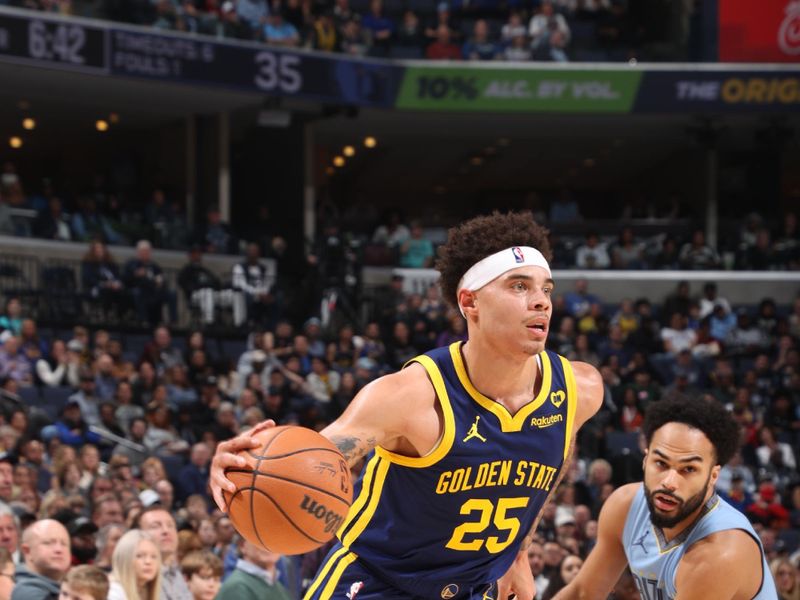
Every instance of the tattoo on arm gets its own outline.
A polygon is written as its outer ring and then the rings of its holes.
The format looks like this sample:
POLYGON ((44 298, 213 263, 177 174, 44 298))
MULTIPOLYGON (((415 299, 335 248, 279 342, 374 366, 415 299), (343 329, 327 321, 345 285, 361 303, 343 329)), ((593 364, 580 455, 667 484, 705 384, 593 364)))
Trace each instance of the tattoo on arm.
POLYGON ((570 469, 573 456, 576 438, 574 433, 570 442, 570 451, 563 464, 555 483, 551 488, 547 498, 542 507, 542 509, 536 517, 530 530, 523 540, 520 548, 520 552, 526 552, 528 547, 533 540, 536 530, 544 512, 544 508, 552 499, 560 485, 561 482, 566 474, 570 469))
POLYGON ((352 466, 369 453, 377 444, 376 438, 370 437, 365 440, 355 436, 334 436, 330 439, 343 455, 348 464, 352 466))

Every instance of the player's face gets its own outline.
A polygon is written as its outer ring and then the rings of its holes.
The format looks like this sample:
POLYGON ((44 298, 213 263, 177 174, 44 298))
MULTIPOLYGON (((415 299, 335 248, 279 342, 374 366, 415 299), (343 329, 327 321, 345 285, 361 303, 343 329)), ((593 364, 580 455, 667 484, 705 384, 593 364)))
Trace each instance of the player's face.
POLYGON ((710 497, 721 469, 716 463, 713 445, 701 431, 680 423, 668 423, 654 433, 644 461, 644 489, 653 524, 662 528, 672 528, 695 516, 700 508, 710 497))
POLYGON ((533 355, 544 351, 552 309, 551 295, 555 286, 546 269, 534 266, 527 266, 511 270, 493 281, 474 294, 480 330, 493 337, 501 338, 504 344, 520 345, 525 353, 533 355))

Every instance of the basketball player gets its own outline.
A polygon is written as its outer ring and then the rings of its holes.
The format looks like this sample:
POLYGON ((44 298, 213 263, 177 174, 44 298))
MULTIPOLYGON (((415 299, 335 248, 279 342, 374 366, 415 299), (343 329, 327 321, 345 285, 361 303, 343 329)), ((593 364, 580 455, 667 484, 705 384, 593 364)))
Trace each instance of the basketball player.
POLYGON ((644 428, 648 446, 644 462, 644 482, 624 486, 615 491, 604 504, 599 519, 598 541, 576 578, 556 596, 556 600, 581 599, 605 599, 628 563, 642 599, 721 600, 777 600, 777 594, 759 538, 746 517, 717 496, 714 488, 721 468, 736 451, 739 437, 737 424, 720 403, 676 397, 650 404, 644 428))
MULTIPOLYGON (((546 232, 527 213, 495 214, 470 220, 451 230, 437 265, 444 294, 467 319, 469 339, 415 358, 402 370, 375 380, 358 394, 342 416, 321 432, 334 442, 351 464, 368 455, 362 479, 355 485, 356 499, 337 535, 339 540, 322 565, 305 598, 309 599, 394 600, 413 598, 506 599, 512 591, 521 600, 533 599, 534 585, 526 553, 542 507, 559 483, 578 428, 597 411, 604 395, 600 374, 588 364, 571 362, 545 349, 551 314, 554 284, 547 259, 550 253, 546 232)), ((221 488, 236 491, 223 469, 242 465, 233 452, 258 446, 246 434, 220 445, 212 465, 211 484, 217 504, 224 509, 221 488)))

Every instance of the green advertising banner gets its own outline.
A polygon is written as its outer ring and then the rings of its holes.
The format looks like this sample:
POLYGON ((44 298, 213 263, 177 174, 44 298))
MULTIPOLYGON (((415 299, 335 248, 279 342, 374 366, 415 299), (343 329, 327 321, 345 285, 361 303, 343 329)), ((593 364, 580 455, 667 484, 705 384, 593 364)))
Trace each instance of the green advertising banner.
POLYGON ((406 68, 396 105, 400 109, 486 111, 509 112, 513 111, 574 113, 581 112, 602 112, 625 113, 630 112, 637 93, 641 76, 641 71, 569 70, 538 70, 534 68, 426 67, 415 66, 406 68))

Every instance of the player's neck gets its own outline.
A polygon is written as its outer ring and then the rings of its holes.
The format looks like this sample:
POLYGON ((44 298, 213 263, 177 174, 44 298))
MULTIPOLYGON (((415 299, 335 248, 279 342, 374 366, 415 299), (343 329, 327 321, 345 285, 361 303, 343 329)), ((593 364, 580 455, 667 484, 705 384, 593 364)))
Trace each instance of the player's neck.
POLYGON ((462 347, 462 352, 470 381, 482 394, 501 403, 513 413, 520 407, 532 399, 539 369, 537 359, 528 355, 515 355, 500 351, 494 346, 484 343, 474 337, 462 347))

